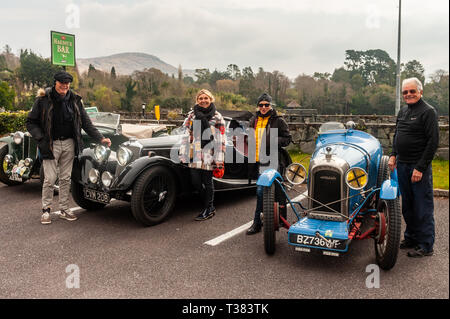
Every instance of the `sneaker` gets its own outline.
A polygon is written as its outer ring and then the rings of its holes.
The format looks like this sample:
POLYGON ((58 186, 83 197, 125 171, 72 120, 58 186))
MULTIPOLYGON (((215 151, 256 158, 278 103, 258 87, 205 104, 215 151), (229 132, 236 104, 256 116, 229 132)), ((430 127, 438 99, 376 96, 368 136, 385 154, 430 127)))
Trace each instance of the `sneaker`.
POLYGON ((216 211, 215 208, 208 208, 204 210, 194 219, 197 221, 202 221, 210 218, 214 216, 216 211))
POLYGON ((405 239, 400 242, 400 249, 406 249, 415 248, 417 245, 413 242, 409 240, 405 239))
POLYGON ((69 210, 70 211, 61 210, 59 218, 65 219, 69 221, 73 221, 77 220, 77 218, 74 213, 69 210))
POLYGON ((41 217, 41 224, 50 224, 52 222, 51 219, 50 212, 50 208, 46 209, 43 209, 41 217))
POLYGON ((432 256, 434 252, 433 250, 427 252, 422 248, 418 246, 413 250, 408 252, 407 255, 409 257, 415 258, 419 258, 427 256, 432 256))

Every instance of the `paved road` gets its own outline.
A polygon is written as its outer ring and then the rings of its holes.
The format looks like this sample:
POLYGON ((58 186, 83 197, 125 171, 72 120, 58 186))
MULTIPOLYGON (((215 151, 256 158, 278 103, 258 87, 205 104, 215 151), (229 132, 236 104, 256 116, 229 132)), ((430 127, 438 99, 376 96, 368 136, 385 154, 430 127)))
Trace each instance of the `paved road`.
POLYGON ((409 259, 402 250, 394 270, 380 272, 380 288, 366 288, 366 278, 374 272, 366 272, 366 266, 375 263, 372 240, 354 242, 349 253, 340 258, 298 253, 288 246, 286 231, 282 230, 277 235, 277 250, 274 256, 267 256, 264 251, 262 233, 247 237, 243 231, 213 247, 204 243, 249 222, 252 218, 255 202, 253 190, 216 194, 217 216, 201 223, 193 220, 200 210, 195 197, 178 200, 172 218, 162 224, 147 229, 133 220, 128 203, 116 201, 101 211, 89 212, 82 210, 75 211, 79 218, 75 223, 62 220, 55 215, 52 225, 40 225, 40 186, 36 180, 16 187, 0 186, 1 237, 0 244, 0 298, 257 298, 449 298, 449 200, 436 198, 436 236, 435 255, 424 259, 409 259), (80 274, 79 288, 67 289, 66 282, 77 284, 73 280, 76 270, 68 265, 77 265, 80 274))

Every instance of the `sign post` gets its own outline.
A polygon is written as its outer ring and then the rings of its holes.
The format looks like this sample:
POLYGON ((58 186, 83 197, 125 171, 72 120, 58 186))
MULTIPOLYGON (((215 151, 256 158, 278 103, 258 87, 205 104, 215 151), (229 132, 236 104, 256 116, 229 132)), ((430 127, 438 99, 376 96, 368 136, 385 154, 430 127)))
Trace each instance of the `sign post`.
POLYGON ((75 67, 75 35, 53 31, 51 31, 51 60, 52 64, 57 65, 63 66, 64 70, 66 66, 75 67))
POLYGON ((160 116, 160 107, 159 105, 155 105, 155 115, 156 119, 158 122, 159 124, 160 116))

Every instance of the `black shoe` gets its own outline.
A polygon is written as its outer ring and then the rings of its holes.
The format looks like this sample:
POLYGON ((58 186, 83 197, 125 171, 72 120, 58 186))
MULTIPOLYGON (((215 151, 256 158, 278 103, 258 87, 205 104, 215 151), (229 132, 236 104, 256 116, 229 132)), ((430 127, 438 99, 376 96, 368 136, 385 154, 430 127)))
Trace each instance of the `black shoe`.
POLYGON ((410 240, 405 239, 400 242, 400 249, 406 249, 415 248, 417 245, 413 242, 410 240))
POLYGON ((208 208, 204 210, 194 219, 197 221, 202 221, 210 218, 214 216, 216 211, 215 208, 208 208))
POLYGON ((248 235, 252 235, 257 233, 261 231, 261 224, 253 222, 253 223, 249 229, 247 230, 246 234, 248 235))
POLYGON ((423 249, 417 246, 414 250, 408 252, 407 255, 408 257, 419 258, 427 256, 432 256, 434 252, 433 250, 427 252, 423 249))

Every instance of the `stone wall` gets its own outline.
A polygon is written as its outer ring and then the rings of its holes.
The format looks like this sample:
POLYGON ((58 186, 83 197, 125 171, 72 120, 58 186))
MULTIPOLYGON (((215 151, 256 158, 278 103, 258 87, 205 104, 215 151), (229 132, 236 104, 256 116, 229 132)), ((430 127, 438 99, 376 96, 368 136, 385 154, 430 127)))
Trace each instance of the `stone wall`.
MULTIPOLYGON (((312 153, 314 149, 316 139, 318 135, 318 131, 321 124, 329 121, 344 123, 351 121, 357 123, 357 129, 360 129, 376 137, 382 145, 385 154, 391 151, 395 127, 396 116, 390 115, 318 115, 313 112, 303 112, 300 117, 294 118, 290 116, 285 116, 286 119, 296 120, 288 122, 293 141, 289 148, 299 150, 305 153, 312 153)), ((436 155, 441 158, 449 160, 449 116, 439 116, 439 122, 440 138, 438 151, 436 155)), ((153 112, 146 112, 146 119, 142 118, 142 113, 136 112, 120 112, 122 122, 142 124, 147 123, 155 123, 153 112)), ((167 119, 167 111, 161 110, 161 119, 160 123, 172 126, 178 126, 182 124, 184 116, 181 113, 173 119, 167 119)))
MULTIPOLYGON (((318 136, 318 132, 319 128, 322 123, 317 122, 307 123, 302 123, 299 122, 295 123, 288 123, 290 131, 292 135, 293 142, 290 148, 299 150, 305 153, 313 153, 315 142, 318 136)), ((385 123, 366 123, 360 119, 359 121, 352 120, 357 124, 357 128, 366 132, 372 135, 378 139, 382 145, 384 153, 386 154, 390 152, 392 148, 392 143, 395 131, 395 123, 383 122, 385 123)), ((448 160, 449 158, 449 125, 440 123, 439 127, 440 133, 440 137, 438 150, 436 156, 448 160)))

